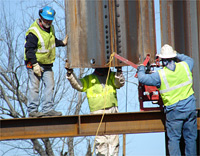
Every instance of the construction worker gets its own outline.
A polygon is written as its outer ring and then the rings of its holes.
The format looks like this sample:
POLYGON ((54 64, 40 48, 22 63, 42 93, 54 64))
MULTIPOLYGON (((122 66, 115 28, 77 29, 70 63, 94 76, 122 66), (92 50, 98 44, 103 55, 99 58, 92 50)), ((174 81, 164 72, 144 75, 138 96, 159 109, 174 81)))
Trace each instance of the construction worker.
POLYGON ((46 5, 43 9, 39 10, 39 17, 41 18, 35 20, 26 33, 25 50, 24 59, 25 57, 25 63, 27 68, 29 80, 29 84, 28 107, 29 117, 55 116, 60 116, 63 114, 60 112, 56 112, 54 109, 53 95, 54 89, 54 74, 52 70, 53 64, 55 60, 55 47, 63 46, 67 45, 68 36, 66 34, 66 38, 63 41, 56 38, 54 28, 52 24, 56 13, 54 9, 46 5), (44 85, 43 106, 41 111, 38 111, 39 103, 39 92, 40 80, 42 80, 44 85))
POLYGON ((196 100, 194 96, 194 92, 192 87, 193 83, 192 71, 194 62, 193 59, 183 54, 178 53, 169 45, 165 44, 161 49, 159 56, 162 62, 163 68, 151 74, 145 74, 145 67, 142 65, 138 67, 138 79, 140 83, 151 86, 155 86, 159 89, 164 105, 164 111, 166 114, 166 127, 168 139, 168 147, 170 156, 180 156, 181 154, 179 145, 182 134, 185 142, 185 156, 196 156, 196 150, 197 128, 197 119, 196 104, 196 100))
MULTIPOLYGON (((94 72, 91 74, 84 77, 78 80, 73 72, 73 71, 68 63, 66 63, 67 75, 66 77, 69 81, 72 87, 77 90, 81 92, 86 92, 90 110, 91 114, 115 113, 118 113, 118 109, 117 96, 116 89, 118 89, 124 85, 125 81, 124 77, 122 73, 121 68, 118 68, 117 72, 110 72, 107 82, 106 84, 106 80, 108 75, 109 68, 96 68, 94 72)), ((117 135, 106 135, 104 136, 96 136, 95 143, 95 151, 97 156, 118 156, 119 148, 119 136, 117 135)))

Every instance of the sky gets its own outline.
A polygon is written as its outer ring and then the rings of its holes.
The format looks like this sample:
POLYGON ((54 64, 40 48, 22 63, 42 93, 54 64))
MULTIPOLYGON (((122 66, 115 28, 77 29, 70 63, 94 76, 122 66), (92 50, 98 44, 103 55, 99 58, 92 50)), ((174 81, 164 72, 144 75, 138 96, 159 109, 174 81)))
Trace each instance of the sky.
MULTIPOLYGON (((165 154, 165 133, 160 132, 162 133, 154 133, 132 134, 127 134, 126 137, 126 156, 164 156, 165 154)), ((119 111, 122 112, 134 112, 139 111, 138 99, 137 92, 137 79, 130 79, 128 84, 129 85, 119 90, 118 91, 118 95, 125 96, 127 101, 125 102, 124 98, 119 98, 119 96, 118 97, 119 103, 119 111), (127 87, 128 87, 128 94, 126 91, 127 87), (121 103, 123 104, 121 106, 120 103, 121 103)), ((160 29, 159 25, 160 21, 159 12, 159 0, 155 0, 155 13, 156 29, 157 47, 157 51, 160 51, 161 46, 160 33, 160 29)), ((7 8, 9 8, 8 11, 13 12, 13 10, 15 10, 17 15, 17 11, 21 8, 17 8, 21 6, 17 5, 16 5, 19 0, 5 0, 6 9, 7 8)), ((123 135, 120 135, 120 149, 119 156, 121 156, 123 152, 122 149, 123 149, 122 144, 123 146, 123 135)), ((131 71, 133 67, 123 67, 123 71, 131 71)), ((28 0, 24 0, 22 1, 26 2, 26 6, 31 2, 28 0)), ((129 77, 134 77, 130 74, 134 75, 135 70, 134 72, 130 73, 129 77)), ((59 10, 56 10, 56 15, 59 16, 59 10)), ((36 16, 37 18, 38 11, 36 11, 36 16)), ((36 9, 42 9, 40 8, 33 8, 36 9)), ((14 153, 13 153, 13 156, 16 154, 14 153)), ((1 6, 0 4, 0 8, 1 10, 1 6)), ((1 156, 1 151, 0 154, 1 156)))

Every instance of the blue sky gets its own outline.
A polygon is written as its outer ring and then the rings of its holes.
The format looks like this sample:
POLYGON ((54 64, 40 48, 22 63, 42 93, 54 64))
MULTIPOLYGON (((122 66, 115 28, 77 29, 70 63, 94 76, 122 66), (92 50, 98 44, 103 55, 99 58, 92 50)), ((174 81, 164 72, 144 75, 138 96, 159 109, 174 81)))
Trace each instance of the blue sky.
MULTIPOLYGON (((165 154, 165 134, 163 133, 146 133, 142 134, 127 134, 126 137, 126 156, 164 156, 165 154)), ((132 112, 139 111, 138 97, 137 88, 137 79, 132 78, 128 80, 129 82, 127 86, 123 88, 118 91, 119 109, 120 112, 132 112), (125 98, 121 98, 120 96, 127 96, 126 100, 125 102, 125 98), (128 92, 127 94, 126 90, 128 86, 128 92), (125 104, 128 103, 128 105, 125 104)), ((155 15, 156 23, 157 47, 157 51, 160 51, 161 46, 160 31, 159 22, 160 24, 159 7, 159 0, 155 0, 155 15)), ((20 5, 15 4, 21 0, 6 0, 5 3, 7 9, 11 12, 16 11, 16 14, 19 12, 17 12, 20 8, 20 5)), ((122 148, 123 142, 122 135, 120 135, 120 153, 119 155, 121 156, 123 151, 122 152, 123 146, 122 148)), ((123 71, 131 71, 133 67, 123 67, 123 71)), ((133 77, 135 71, 133 71, 129 73, 128 78, 133 77)), ((24 2, 27 2, 25 6, 28 6, 28 4, 32 5, 29 0, 24 0, 24 2)), ((61 16, 61 13, 59 13, 59 10, 56 10, 56 16, 61 16)), ((37 10, 36 11, 35 17, 37 17, 39 8, 32 8, 37 10)), ((88 108, 87 104, 84 106, 88 108)), ((1 5, 0 8, 1 10, 1 5)))

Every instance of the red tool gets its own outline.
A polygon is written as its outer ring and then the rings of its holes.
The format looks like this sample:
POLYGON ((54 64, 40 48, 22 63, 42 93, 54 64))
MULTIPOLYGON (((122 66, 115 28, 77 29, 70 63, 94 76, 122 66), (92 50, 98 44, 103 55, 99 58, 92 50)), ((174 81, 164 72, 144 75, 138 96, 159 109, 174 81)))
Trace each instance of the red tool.
MULTIPOLYGON (((162 110, 163 106, 163 103, 160 95, 158 89, 154 86, 150 86, 144 85, 140 83, 139 84, 138 89, 139 95, 140 109, 141 111, 158 110, 162 110), (144 102, 152 102, 152 104, 158 104, 158 107, 144 107, 144 102)), ((131 66, 137 69, 138 65, 135 64, 126 59, 119 55, 115 53, 114 57, 131 66)), ((143 63, 144 66, 148 66, 147 65, 150 59, 150 54, 147 54, 146 58, 143 63)), ((159 59, 157 56, 156 61, 156 66, 160 66, 159 59)), ((137 76, 137 72, 135 76, 136 78, 137 76)))
MULTIPOLYGON (((115 53, 114 57, 129 65, 137 69, 138 65, 137 65, 130 61, 119 55, 115 53)), ((150 54, 147 54, 146 58, 143 63, 144 66, 146 66, 150 59, 150 54)))
MULTIPOLYGON (((115 53, 114 57, 129 65, 135 68, 136 70, 137 68, 139 66, 130 61, 115 53)), ((146 66, 150 59, 150 54, 147 54, 146 58, 143 63, 144 66, 146 66)), ((137 72, 135 76, 136 78, 137 76, 137 72)))
POLYGON ((158 110, 162 110, 163 106, 162 98, 161 97, 159 93, 159 90, 154 86, 150 86, 144 85, 140 83, 139 82, 138 90, 139 94, 140 110, 143 111, 158 110), (145 102, 152 102, 153 105, 154 103, 156 107, 144 107, 145 102))

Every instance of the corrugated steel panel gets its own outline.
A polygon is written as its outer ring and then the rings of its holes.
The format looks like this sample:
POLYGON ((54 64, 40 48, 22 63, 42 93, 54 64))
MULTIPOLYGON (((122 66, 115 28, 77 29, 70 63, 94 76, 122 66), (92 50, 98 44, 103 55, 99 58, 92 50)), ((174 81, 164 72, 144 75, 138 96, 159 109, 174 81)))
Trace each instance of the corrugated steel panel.
MULTIPOLYGON (((133 62, 137 64, 143 62, 144 58, 148 52, 152 57, 151 61, 153 62, 156 51, 155 32, 155 28, 154 7, 153 0, 144 1, 114 0, 101 0, 103 1, 95 0, 65 0, 66 8, 66 30, 69 37, 68 50, 67 48, 68 54, 67 52, 68 59, 72 67, 80 67, 84 68, 91 67, 104 67, 108 63, 111 53, 116 52, 120 55, 133 62)), ((115 59, 113 66, 121 66, 126 65, 115 59)))
POLYGON ((164 1, 160 0, 160 13, 161 29, 161 43, 162 45, 166 44, 170 44, 173 48, 174 46, 174 33, 173 20, 174 22, 173 15, 173 1, 164 1))
POLYGON ((151 62, 153 62, 155 58, 156 50, 155 24, 154 9, 154 4, 153 0, 140 1, 136 1, 124 0, 126 1, 117 0, 117 13, 119 17, 117 15, 117 31, 119 35, 118 40, 118 54, 137 64, 143 62, 145 57, 147 54, 151 54, 151 62))
MULTIPOLYGON (((104 0, 100 1, 77 0, 66 0, 66 23, 67 33, 69 36, 69 41, 67 49, 68 53, 67 53, 69 61, 72 67, 87 67, 91 66, 90 60, 95 59, 96 65, 105 64, 106 57, 105 53, 105 49, 106 44, 105 43, 110 37, 106 34, 109 29, 108 2, 104 0), (106 41, 105 38, 109 38, 106 41)), ((107 47, 106 48, 111 49, 107 47)))
POLYGON ((199 82, 200 76, 200 66, 199 61, 200 55, 199 36, 198 36, 200 29, 198 24, 200 16, 198 12, 199 8, 199 4, 196 0, 192 1, 166 1, 160 0, 161 31, 161 35, 162 45, 167 44, 168 44, 172 45, 175 50, 180 53, 183 53, 190 56, 194 59, 195 62, 193 72, 194 83, 194 87, 195 95, 197 99, 197 107, 200 108, 200 92, 199 94, 200 86, 200 80, 199 82))

